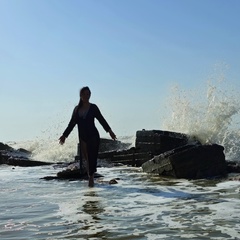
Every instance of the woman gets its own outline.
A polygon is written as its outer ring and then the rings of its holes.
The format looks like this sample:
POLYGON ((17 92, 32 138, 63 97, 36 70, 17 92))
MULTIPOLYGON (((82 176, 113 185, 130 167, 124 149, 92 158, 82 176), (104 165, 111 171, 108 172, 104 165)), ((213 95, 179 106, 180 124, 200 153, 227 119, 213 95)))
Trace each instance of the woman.
POLYGON ((100 142, 100 138, 98 130, 95 126, 94 119, 96 118, 104 128, 106 132, 108 132, 113 140, 115 140, 116 136, 102 115, 98 107, 94 104, 89 102, 91 94, 91 90, 87 87, 83 87, 80 91, 80 99, 79 104, 75 107, 70 121, 66 129, 62 135, 59 139, 59 144, 64 144, 65 140, 71 132, 76 124, 78 125, 78 132, 81 149, 82 159, 85 159, 87 162, 87 170, 89 178, 89 187, 94 187, 94 173, 96 172, 98 152, 100 142))

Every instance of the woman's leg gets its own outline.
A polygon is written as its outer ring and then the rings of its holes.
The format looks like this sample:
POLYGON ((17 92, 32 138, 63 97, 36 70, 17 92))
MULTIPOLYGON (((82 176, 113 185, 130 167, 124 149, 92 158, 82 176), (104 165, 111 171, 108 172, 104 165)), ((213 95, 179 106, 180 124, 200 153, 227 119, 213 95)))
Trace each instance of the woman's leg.
POLYGON ((88 161, 89 163, 88 158, 87 143, 85 141, 81 140, 81 147, 82 163, 85 168, 86 166, 86 170, 88 174, 89 177, 89 166, 88 161))
POLYGON ((97 136, 95 136, 90 139, 89 140, 87 144, 88 159, 89 173, 89 186, 93 186, 94 184, 94 174, 97 170, 97 162, 99 146, 100 142, 100 138, 97 136))

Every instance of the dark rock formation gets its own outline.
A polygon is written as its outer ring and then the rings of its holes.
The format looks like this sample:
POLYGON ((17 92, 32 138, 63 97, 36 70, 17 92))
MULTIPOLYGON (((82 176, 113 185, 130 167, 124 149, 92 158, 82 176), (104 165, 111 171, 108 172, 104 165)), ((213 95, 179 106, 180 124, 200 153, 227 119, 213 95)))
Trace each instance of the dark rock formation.
POLYGON ((114 141, 110 139, 101 138, 100 141, 99 152, 113 151, 122 150, 129 148, 130 144, 128 143, 124 143, 120 141, 116 140, 114 141))
MULTIPOLYGON (((191 138, 185 134, 173 132, 157 130, 142 130, 136 132, 135 147, 129 148, 130 144, 126 144, 119 141, 115 141, 101 138, 100 142, 99 159, 105 159, 114 165, 118 164, 129 165, 138 167, 142 166, 144 172, 155 173, 165 176, 172 176, 178 178, 194 179, 203 178, 209 178, 217 176, 224 176, 229 172, 240 173, 240 167, 238 163, 234 162, 226 162, 223 147, 217 144, 207 145, 202 145, 196 140, 191 138)), ((45 162, 31 160, 31 153, 24 149, 20 149, 16 150, 5 144, 0 143, 0 164, 6 164, 16 166, 36 166, 54 164, 45 162), (19 157, 18 153, 23 156, 19 157)), ((79 165, 80 157, 80 153, 79 149, 72 166, 58 164, 61 168, 65 168, 65 170, 58 172, 56 176, 49 176, 44 179, 87 179, 88 177, 85 170, 79 165)), ((100 176, 96 174, 96 177, 100 176)))
POLYGON ((29 167, 38 166, 49 165, 53 164, 53 163, 38 161, 26 159, 20 158, 16 158, 10 157, 3 156, 0 160, 0 164, 5 164, 13 166, 29 167))
POLYGON ((118 151, 111 151, 107 152, 99 153, 98 158, 100 159, 104 159, 112 163, 116 164, 120 163, 124 165, 128 165, 136 167, 140 167, 143 163, 151 159, 153 156, 151 152, 145 152, 135 148, 136 147, 132 147, 132 148, 126 150, 118 151))
POLYGON ((172 176, 178 178, 194 179, 203 178, 209 178, 217 176, 225 176, 227 173, 227 165, 225 160, 225 156, 223 152, 224 148, 221 146, 216 144, 210 145, 203 145, 197 144, 195 145, 186 145, 172 150, 159 155, 148 161, 142 165, 143 171, 150 173, 156 173, 167 176, 172 176))
POLYGON ((240 175, 236 175, 234 176, 230 176, 228 179, 228 180, 233 181, 240 181, 240 175))
POLYGON ((135 147, 141 151, 150 152, 155 155, 165 152, 170 150, 187 144, 190 137, 186 135, 181 133, 165 131, 157 130, 142 130, 136 132, 136 136, 135 147))
POLYGON ((36 161, 31 159, 31 152, 28 151, 28 150, 21 148, 16 150, 6 144, 0 143, 0 165, 3 164, 11 165, 12 166, 31 167, 35 166, 50 165, 54 163, 45 162, 41 161, 36 161))
POLYGON ((99 153, 99 159, 105 159, 113 163, 120 163, 125 165, 129 165, 139 167, 145 162, 153 158, 153 156, 184 145, 188 143, 189 139, 187 135, 180 133, 166 131, 156 130, 142 130, 136 132, 135 147, 119 151, 112 151, 99 153))
MULTIPOLYGON (((25 149, 21 148, 16 150, 6 144, 4 144, 0 142, 0 165, 5 164, 15 166, 19 166, 26 167, 35 166, 50 165, 55 163, 48 162, 38 161, 31 159, 31 152, 25 149)), ((115 141, 108 139, 101 138, 100 141, 100 151, 115 151, 119 149, 125 149, 131 144, 126 144, 119 141, 115 141)))
POLYGON ((240 164, 236 162, 231 161, 227 161, 227 171, 230 173, 240 173, 240 164))
POLYGON ((2 144, 4 143, 0 142, 0 151, 5 150, 9 151, 13 149, 13 148, 7 145, 8 144, 2 144))

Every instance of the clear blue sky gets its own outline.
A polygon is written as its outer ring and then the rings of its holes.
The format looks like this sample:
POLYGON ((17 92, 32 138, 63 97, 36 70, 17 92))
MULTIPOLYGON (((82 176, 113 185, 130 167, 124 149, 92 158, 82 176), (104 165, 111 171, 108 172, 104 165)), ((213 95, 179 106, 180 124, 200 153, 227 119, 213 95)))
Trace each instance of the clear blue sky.
MULTIPOLYGON (((240 0, 234 0, 84 0, 0 0, 0 107, 1 111, 0 124, 0 142, 26 140, 30 140, 40 135, 46 130, 51 137, 60 136, 67 125, 74 106, 79 102, 79 89, 86 85, 90 87, 92 91, 91 101, 97 104, 117 136, 132 135, 139 129, 161 129, 161 120, 170 90, 171 86, 176 83, 185 89, 198 88, 203 84, 217 62, 223 62, 229 65, 228 76, 229 84, 233 84, 234 88, 240 88, 239 78, 240 74, 240 0)), ((104 131, 98 125, 101 135, 105 137, 104 131)), ((78 134, 76 130, 71 134, 78 134)))

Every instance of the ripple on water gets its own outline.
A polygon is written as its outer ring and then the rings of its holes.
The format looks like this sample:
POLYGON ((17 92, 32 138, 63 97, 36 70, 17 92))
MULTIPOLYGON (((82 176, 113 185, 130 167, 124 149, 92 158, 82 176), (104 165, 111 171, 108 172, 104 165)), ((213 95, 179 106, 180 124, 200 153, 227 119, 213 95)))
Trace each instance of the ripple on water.
POLYGON ((45 175, 50 175, 55 171, 50 168, 17 169, 17 173, 12 173, 12 168, 2 167, 0 171, 4 173, 5 179, 0 182, 1 191, 0 196, 0 237, 5 240, 20 239, 29 240, 36 239, 45 239, 50 240, 63 239, 169 239, 236 239, 240 236, 239 214, 240 216, 239 182, 226 182, 205 180, 189 181, 181 179, 176 180, 143 174, 140 169, 123 167, 117 168, 100 168, 98 172, 105 176, 101 181, 97 182, 94 188, 89 189, 86 181, 44 181, 39 178, 45 175), (116 185, 107 185, 108 180, 117 177, 121 178, 116 185))

